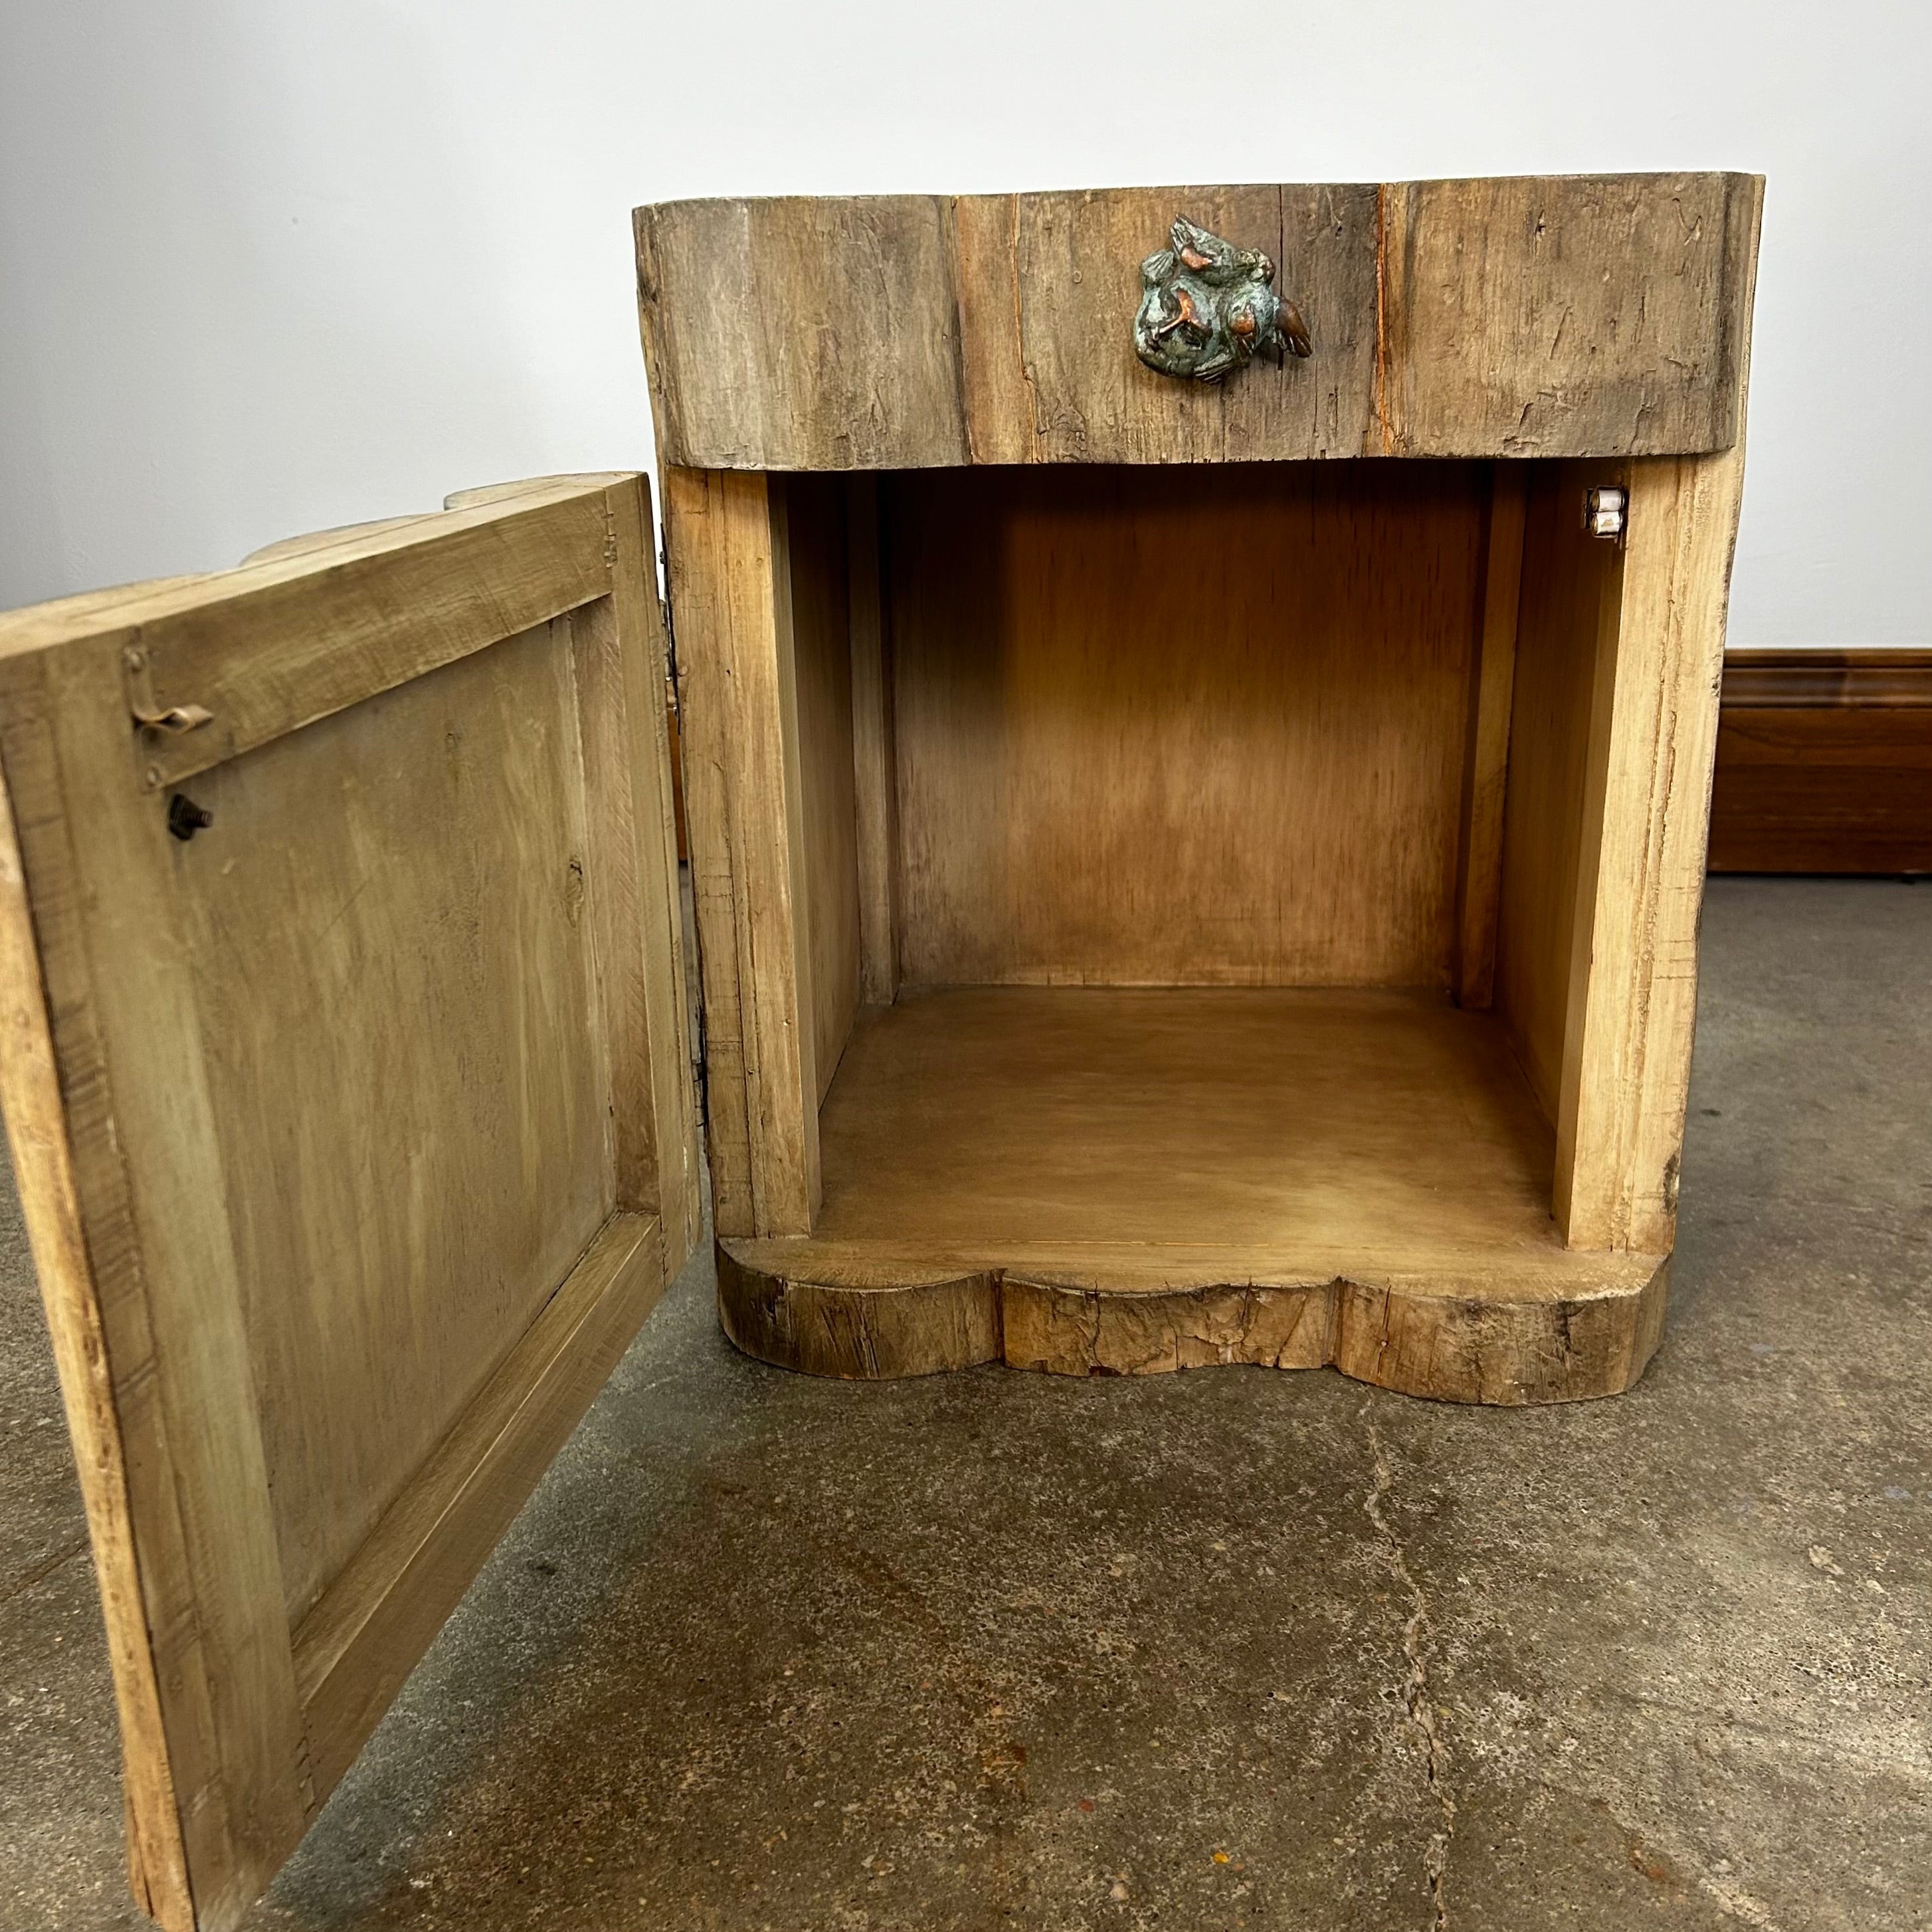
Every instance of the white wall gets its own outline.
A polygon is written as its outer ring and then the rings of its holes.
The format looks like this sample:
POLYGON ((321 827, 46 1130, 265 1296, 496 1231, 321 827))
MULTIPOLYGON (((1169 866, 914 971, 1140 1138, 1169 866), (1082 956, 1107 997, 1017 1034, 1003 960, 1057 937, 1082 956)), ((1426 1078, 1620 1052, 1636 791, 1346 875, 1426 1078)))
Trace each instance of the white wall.
POLYGON ((637 201, 704 193, 994 189, 1180 180, 1362 179, 1485 172, 1734 167, 1768 176, 1751 406, 1751 470, 1736 583, 1733 642, 1932 642, 1932 554, 1921 503, 1932 424, 1925 338, 1932 310, 1932 36, 1924 1, 1365 0, 1324 8, 1244 0, 1192 8, 1036 0, 868 6, 604 0, 0 0, 0 605, 148 574, 218 566, 296 530, 430 506, 449 488, 542 471, 648 465, 652 446, 633 311, 628 211, 637 201))

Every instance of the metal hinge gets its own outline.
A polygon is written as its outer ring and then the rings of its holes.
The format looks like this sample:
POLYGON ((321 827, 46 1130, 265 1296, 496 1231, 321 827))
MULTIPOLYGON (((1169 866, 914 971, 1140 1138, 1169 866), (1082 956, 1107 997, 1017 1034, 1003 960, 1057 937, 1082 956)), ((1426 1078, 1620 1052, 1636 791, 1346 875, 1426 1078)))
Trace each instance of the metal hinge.
POLYGON ((1591 536, 1606 540, 1621 542, 1627 534, 1628 496, 1627 490, 1619 486, 1602 486, 1587 490, 1585 500, 1585 527, 1591 536))

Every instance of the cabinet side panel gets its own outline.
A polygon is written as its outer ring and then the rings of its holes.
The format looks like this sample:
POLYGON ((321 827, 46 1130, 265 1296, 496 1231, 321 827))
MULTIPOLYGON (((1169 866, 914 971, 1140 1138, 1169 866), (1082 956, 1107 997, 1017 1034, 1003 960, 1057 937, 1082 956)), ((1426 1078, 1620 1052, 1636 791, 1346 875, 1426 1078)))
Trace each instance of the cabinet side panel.
POLYGON ((891 478, 886 516, 901 839, 901 969, 908 984, 1448 985, 1471 658, 1478 616, 1484 477, 1469 466, 1393 465, 980 470, 891 478))
POLYGON ((1582 528, 1582 494, 1590 480, 1606 483, 1620 473, 1608 465, 1530 465, 1504 806, 1494 1003, 1548 1119, 1556 1119, 1562 1080, 1592 704, 1600 630, 1607 612, 1613 622, 1621 556, 1615 544, 1590 538, 1582 528))
POLYGON ((844 494, 841 478, 801 476, 784 479, 790 579, 806 881, 806 931, 810 956, 817 1102, 823 1101, 850 1034, 858 1002, 860 970, 860 886, 854 734, 854 689, 844 494))
POLYGON ((846 478, 851 700, 862 1002, 889 1005, 897 995, 898 967, 896 756, 889 644, 885 627, 880 567, 878 481, 868 475, 846 478))
POLYGON ((792 600, 779 496, 764 475, 670 470, 665 478, 668 548, 685 738, 693 889, 698 926, 715 1226, 721 1236, 807 1233, 819 1192, 816 1087, 791 623, 792 600))
POLYGON ((1472 675, 1470 719, 1464 786, 1456 910, 1456 998, 1466 1009, 1481 1010, 1492 1004, 1503 819, 1522 557, 1522 541, 1527 474, 1522 464, 1502 464, 1494 468, 1484 549, 1484 606, 1476 664, 1472 675))
POLYGON ((1742 445, 1712 457, 1663 459, 1631 466, 1628 545, 1608 715, 1593 735, 1603 802, 1594 853, 1586 837, 1557 1139, 1556 1212, 1571 1246, 1669 1252, 1674 1243, 1678 1171, 1695 1016, 1696 956, 1730 576, 1742 493, 1742 445))

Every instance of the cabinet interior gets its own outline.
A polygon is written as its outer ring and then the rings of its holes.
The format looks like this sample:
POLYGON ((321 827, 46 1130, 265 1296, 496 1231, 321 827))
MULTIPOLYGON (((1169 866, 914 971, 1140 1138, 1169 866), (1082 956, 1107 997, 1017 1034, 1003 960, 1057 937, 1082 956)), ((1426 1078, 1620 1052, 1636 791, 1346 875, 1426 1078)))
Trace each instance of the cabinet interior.
POLYGON ((1330 1247, 1358 1258, 1398 1243, 1546 1245, 1573 972, 1593 695, 1615 652, 1619 548, 1584 531, 1583 491, 1616 476, 1606 464, 1378 460, 1270 464, 951 469, 782 479, 772 531, 792 644, 802 852, 824 1193, 814 1234, 877 1242, 908 1230, 955 1244, 1236 1243, 1305 1265, 1330 1247))

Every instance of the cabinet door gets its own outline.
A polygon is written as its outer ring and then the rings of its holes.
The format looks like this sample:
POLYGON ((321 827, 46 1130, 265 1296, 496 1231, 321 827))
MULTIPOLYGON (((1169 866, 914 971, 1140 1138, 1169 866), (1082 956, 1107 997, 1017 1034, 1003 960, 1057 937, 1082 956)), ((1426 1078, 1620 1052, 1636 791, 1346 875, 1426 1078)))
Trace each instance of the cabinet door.
POLYGON ((609 476, 544 480, 452 498, 446 512, 277 544, 232 572, 76 598, 0 618, 0 1087, 89 1518, 123 1729, 131 1875, 142 1904, 169 1928, 232 1925, 289 1853, 694 1244, 700 1218, 663 691, 664 654, 644 483, 609 476))

